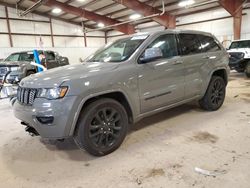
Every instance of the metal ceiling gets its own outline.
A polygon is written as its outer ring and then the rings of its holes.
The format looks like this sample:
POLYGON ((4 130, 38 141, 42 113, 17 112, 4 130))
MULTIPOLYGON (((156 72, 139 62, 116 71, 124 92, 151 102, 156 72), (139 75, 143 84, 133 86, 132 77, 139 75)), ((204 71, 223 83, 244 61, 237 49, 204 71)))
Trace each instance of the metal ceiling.
MULTIPOLYGON (((112 20, 117 23, 121 22, 128 21, 131 14, 136 13, 136 11, 128 8, 122 4, 122 1, 108 0, 55 0, 55 2, 63 3, 65 6, 76 7, 85 11, 93 13, 99 16, 112 20)), ((209 9, 221 7, 217 0, 195 0, 195 3, 189 7, 179 7, 178 4, 181 1, 175 0, 164 0, 165 4, 165 10, 169 15, 173 15, 177 17, 184 15, 192 14, 198 12, 205 11, 209 9)), ((69 12, 64 9, 60 14, 56 15, 51 12, 54 6, 47 6, 44 4, 38 7, 37 7, 34 13, 60 19, 61 20, 80 25, 82 21, 86 28, 97 28, 97 26, 99 19, 88 19, 83 16, 76 15, 69 11, 69 12)), ((9 5, 15 7, 17 1, 20 1, 20 8, 26 9, 38 2, 40 0, 0 0, 0 4, 9 5)), ((161 4, 162 0, 137 0, 139 1, 161 11, 161 4)), ((146 22, 150 22, 157 23, 152 19, 138 20, 130 25, 137 26, 146 22)), ((51 0, 45 0, 46 2, 51 0)))

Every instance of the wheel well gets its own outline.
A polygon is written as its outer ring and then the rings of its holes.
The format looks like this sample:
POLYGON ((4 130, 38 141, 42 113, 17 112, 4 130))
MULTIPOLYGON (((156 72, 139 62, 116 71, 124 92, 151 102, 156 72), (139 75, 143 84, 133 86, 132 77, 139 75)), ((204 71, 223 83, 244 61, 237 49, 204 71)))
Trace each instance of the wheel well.
POLYGON ((125 96, 120 92, 114 92, 110 93, 97 96, 94 97, 87 100, 84 104, 82 108, 82 110, 91 103, 99 99, 104 98, 110 98, 115 100, 121 104, 122 104, 126 111, 128 115, 129 123, 132 124, 133 122, 133 116, 131 108, 125 96))
POLYGON ((30 72, 36 73, 37 71, 34 69, 29 69, 31 70, 27 70, 26 73, 27 74, 30 72))
POLYGON ((226 85, 228 82, 228 80, 226 70, 222 69, 219 70, 216 70, 213 74, 212 76, 218 76, 222 78, 223 78, 223 79, 225 82, 226 85))

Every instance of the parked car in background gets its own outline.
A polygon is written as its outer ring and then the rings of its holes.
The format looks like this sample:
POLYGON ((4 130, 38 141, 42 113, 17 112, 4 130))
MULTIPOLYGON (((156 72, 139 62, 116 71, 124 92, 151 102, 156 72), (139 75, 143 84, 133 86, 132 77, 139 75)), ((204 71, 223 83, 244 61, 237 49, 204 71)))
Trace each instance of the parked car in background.
POLYGON ((245 72, 247 66, 249 62, 250 64, 250 40, 237 40, 232 42, 228 50, 229 55, 230 59, 229 64, 231 70, 235 70, 238 72, 245 72))
POLYGON ((47 71, 42 74, 36 74, 22 80, 17 93, 17 101, 14 105, 14 114, 26 127, 26 131, 44 138, 55 139, 61 139, 73 137, 78 145, 94 155, 101 156, 111 153, 121 145, 131 125, 143 118, 156 113, 197 99, 201 107, 206 110, 211 111, 217 110, 222 106, 225 96, 229 70, 228 63, 228 55, 224 48, 213 35, 203 32, 191 31, 167 30, 151 33, 144 33, 131 36, 118 40, 98 51, 87 59, 85 63, 47 71))
MULTIPOLYGON (((12 83, 15 81, 19 81, 25 77, 35 73, 37 72, 37 67, 33 65, 31 65, 31 62, 35 62, 34 57, 33 51, 25 51, 21 52, 13 53, 10 55, 4 60, 0 62, 0 83, 7 72, 11 71, 6 81, 10 82, 8 83, 12 83)), ((68 58, 66 57, 58 56, 60 55, 56 52, 50 51, 45 51, 39 50, 38 52, 39 54, 43 54, 46 58, 42 61, 43 65, 45 65, 47 69, 49 69, 61 66, 68 65, 69 63, 68 58)))

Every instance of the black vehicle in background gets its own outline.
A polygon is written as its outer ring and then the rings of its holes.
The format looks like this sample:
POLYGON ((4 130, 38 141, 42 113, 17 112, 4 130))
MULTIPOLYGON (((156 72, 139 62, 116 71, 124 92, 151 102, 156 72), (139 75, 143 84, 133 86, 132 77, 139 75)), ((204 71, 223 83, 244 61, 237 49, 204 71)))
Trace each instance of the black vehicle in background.
MULTIPOLYGON (((21 52, 13 53, 10 55, 4 60, 0 62, 0 82, 3 82, 3 79, 6 74, 6 73, 10 71, 10 73, 6 79, 7 83, 12 83, 16 81, 18 82, 19 81, 23 78, 37 72, 37 67, 31 64, 31 62, 35 62, 34 57, 33 51, 25 51, 21 52)), ((51 51, 45 51, 39 50, 38 53, 43 55, 45 57, 42 63, 47 69, 51 69, 57 67, 64 66, 69 64, 68 58, 60 56, 57 52, 51 51)))

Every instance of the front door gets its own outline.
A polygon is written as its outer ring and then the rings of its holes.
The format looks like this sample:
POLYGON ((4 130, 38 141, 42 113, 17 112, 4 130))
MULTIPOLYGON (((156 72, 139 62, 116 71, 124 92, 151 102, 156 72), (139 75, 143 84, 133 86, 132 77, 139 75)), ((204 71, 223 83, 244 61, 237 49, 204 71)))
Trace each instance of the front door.
MULTIPOLYGON (((176 38, 174 34, 165 34, 156 38, 147 48, 152 48, 156 47, 161 49, 163 57, 159 59, 150 61, 142 64, 138 64, 139 70, 138 74, 139 84, 139 91, 141 106, 141 113, 145 113, 162 107, 167 106, 180 101, 184 99, 184 71, 183 62, 179 58, 178 50, 177 49, 176 38)), ((144 53, 140 56, 143 57, 144 53)))

